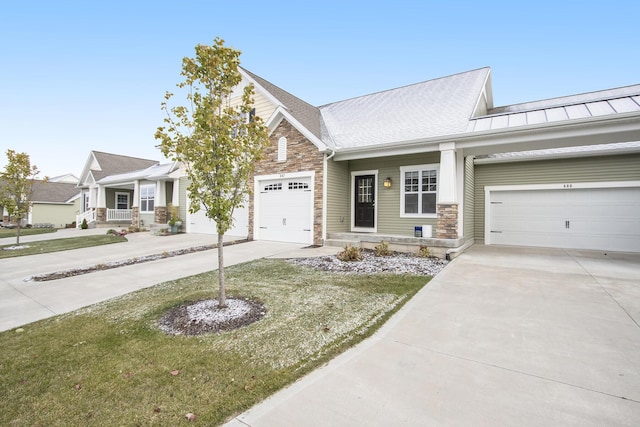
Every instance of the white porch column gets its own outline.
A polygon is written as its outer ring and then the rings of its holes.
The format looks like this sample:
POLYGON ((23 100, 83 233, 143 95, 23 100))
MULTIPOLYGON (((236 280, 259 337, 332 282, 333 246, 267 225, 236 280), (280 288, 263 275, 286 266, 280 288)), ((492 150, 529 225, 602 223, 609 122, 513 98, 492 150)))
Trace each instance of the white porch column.
POLYGON ((155 205, 160 207, 161 206, 166 206, 166 188, 165 181, 159 180, 157 182, 156 180, 155 201, 155 205))
POLYGON ((137 207, 139 206, 140 192, 140 183, 137 179, 134 183, 133 197, 132 204, 132 209, 133 207, 137 207))
POLYGON ((179 179, 174 179, 173 182, 172 202, 173 207, 174 206, 179 206, 179 179))
POLYGON ((458 176, 455 143, 443 143, 439 145, 441 157, 440 160, 440 173, 438 185, 437 217, 436 228, 436 238, 443 239, 458 239, 460 235, 459 230, 459 225, 457 180, 458 176))
POLYGON ((440 152, 441 156, 440 163, 440 172, 438 193, 439 195, 438 203, 458 203, 457 192, 457 167, 455 143, 442 143, 440 146, 440 152))
POLYGON ((97 189, 97 203, 96 207, 99 208, 106 208, 106 189, 103 185, 99 185, 97 189))

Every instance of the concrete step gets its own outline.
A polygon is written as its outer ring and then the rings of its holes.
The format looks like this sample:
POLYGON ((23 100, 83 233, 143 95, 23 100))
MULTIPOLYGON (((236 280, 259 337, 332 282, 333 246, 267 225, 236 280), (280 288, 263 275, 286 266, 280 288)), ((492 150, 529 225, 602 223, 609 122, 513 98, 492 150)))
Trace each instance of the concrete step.
POLYGON ((338 239, 334 238, 330 238, 330 239, 325 240, 324 245, 326 246, 341 247, 352 246, 357 247, 361 247, 361 242, 356 240, 338 239))

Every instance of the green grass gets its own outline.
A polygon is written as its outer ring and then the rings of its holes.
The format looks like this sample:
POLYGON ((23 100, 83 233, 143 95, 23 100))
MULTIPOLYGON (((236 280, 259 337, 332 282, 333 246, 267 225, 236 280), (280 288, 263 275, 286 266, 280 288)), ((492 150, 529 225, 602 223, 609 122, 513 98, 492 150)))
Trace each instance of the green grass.
POLYGON ((388 275, 356 276, 322 272, 290 264, 282 260, 261 260, 226 268, 228 295, 249 297, 264 303, 268 312, 260 321, 233 331, 194 337, 165 335, 155 324, 167 309, 185 302, 214 297, 218 273, 210 272, 162 284, 72 313, 27 325, 20 331, 13 330, 0 333, 0 396, 0 425, 38 425, 57 426, 80 425, 176 425, 187 422, 184 417, 189 412, 196 414, 200 425, 217 425, 250 407, 369 336, 428 281, 428 277, 388 275))
MULTIPOLYGON (((34 235, 39 234, 53 233, 59 231, 54 228, 22 228, 20 231, 20 236, 34 235)), ((17 229, 0 228, 0 238, 16 237, 17 233, 17 229)))
POLYGON ((69 250, 102 245, 125 242, 128 240, 123 236, 106 235, 96 235, 73 238, 67 238, 28 242, 21 242, 20 246, 24 247, 20 249, 6 250, 5 248, 16 246, 14 244, 0 246, 0 259, 13 257, 39 254, 69 250))

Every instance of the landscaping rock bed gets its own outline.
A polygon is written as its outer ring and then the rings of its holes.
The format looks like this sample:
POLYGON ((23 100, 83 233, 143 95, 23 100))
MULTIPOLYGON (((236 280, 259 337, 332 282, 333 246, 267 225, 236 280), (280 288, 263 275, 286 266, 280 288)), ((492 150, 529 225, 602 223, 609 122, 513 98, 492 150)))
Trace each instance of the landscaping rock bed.
POLYGON ((227 307, 223 309, 218 308, 218 301, 209 299, 181 305, 166 312, 158 322, 159 329, 170 335, 198 335, 235 329, 252 323, 262 318, 266 314, 266 309, 261 303, 248 299, 234 298, 230 297, 226 299, 227 307))
POLYGON ((289 262, 299 265, 305 266, 325 271, 346 274, 376 274, 380 273, 403 274, 434 276, 440 272, 449 261, 436 258, 419 257, 412 254, 394 252, 389 256, 376 256, 375 251, 363 249, 362 252, 362 261, 341 261, 335 256, 326 256, 314 258, 310 258, 290 259, 289 262))

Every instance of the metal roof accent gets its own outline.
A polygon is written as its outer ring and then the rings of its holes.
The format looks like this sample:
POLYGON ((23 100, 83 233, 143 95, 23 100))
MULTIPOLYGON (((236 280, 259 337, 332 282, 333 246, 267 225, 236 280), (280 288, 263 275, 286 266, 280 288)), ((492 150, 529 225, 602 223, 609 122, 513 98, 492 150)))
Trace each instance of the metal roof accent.
POLYGON ((487 115, 471 119, 468 124, 466 131, 471 132, 486 131, 532 125, 536 125, 581 119, 595 118, 609 115, 640 112, 640 84, 621 88, 605 90, 596 92, 508 106, 498 107, 488 111, 487 115))

